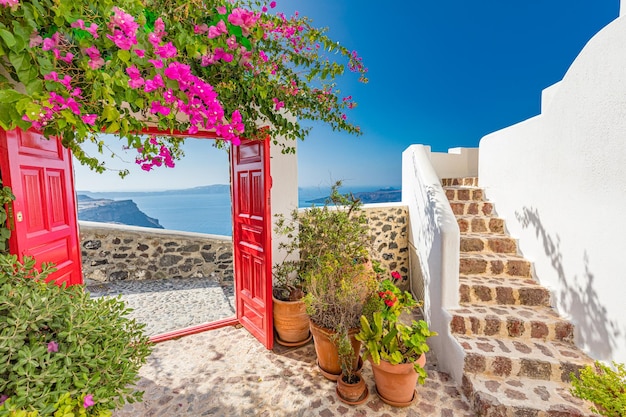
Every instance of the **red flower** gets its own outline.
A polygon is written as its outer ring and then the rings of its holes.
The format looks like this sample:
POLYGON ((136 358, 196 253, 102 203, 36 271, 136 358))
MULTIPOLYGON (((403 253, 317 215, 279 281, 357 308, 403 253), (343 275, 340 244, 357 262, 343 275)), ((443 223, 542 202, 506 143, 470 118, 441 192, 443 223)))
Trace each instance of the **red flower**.
POLYGON ((399 272, 395 271, 394 270, 391 274, 392 277, 396 280, 402 279, 401 278, 401 276, 399 272))

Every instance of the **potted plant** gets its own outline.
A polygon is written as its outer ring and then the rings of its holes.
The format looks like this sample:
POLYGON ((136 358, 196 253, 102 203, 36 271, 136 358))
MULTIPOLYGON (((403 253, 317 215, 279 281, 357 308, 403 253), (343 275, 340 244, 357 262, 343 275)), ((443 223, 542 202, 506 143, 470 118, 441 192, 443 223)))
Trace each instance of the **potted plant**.
POLYGON ((303 286, 303 281, 299 274, 299 261, 289 260, 275 265, 273 269, 274 282, 273 289, 273 321, 276 332, 276 342, 284 346, 295 347, 304 345, 312 338, 309 329, 309 320, 306 312, 306 308, 303 298, 305 294, 303 286))
POLYGON ((436 332, 430 331, 427 323, 423 320, 411 320, 410 324, 406 323, 406 316, 411 310, 419 305, 408 291, 402 291, 395 285, 395 281, 401 278, 400 273, 392 272, 393 281, 385 278, 380 284, 378 307, 369 318, 365 315, 360 316, 361 330, 355 337, 364 344, 363 359, 370 359, 374 375, 377 391, 383 401, 394 406, 408 406, 414 401, 416 383, 423 384, 427 376, 425 369, 425 353, 429 351, 429 347, 426 342, 429 337, 435 336, 436 332))
POLYGON ((356 355, 350 340, 347 329, 344 329, 336 334, 335 341, 337 347, 341 369, 341 374, 337 381, 336 391, 339 398, 342 402, 352 405, 357 405, 363 403, 369 397, 369 392, 364 380, 359 369, 354 369, 354 361, 359 359, 356 355))
POLYGON ((362 202, 351 194, 339 194, 339 182, 332 187, 330 196, 324 206, 311 208, 298 214, 299 233, 298 237, 300 253, 301 272, 306 284, 307 294, 304 299, 310 320, 319 366, 324 376, 335 381, 341 372, 337 347, 333 340, 333 335, 341 329, 347 329, 355 355, 354 366, 357 366, 361 342, 353 338, 359 330, 359 319, 366 304, 375 298, 378 280, 369 260, 369 229, 365 215, 361 209, 362 202))

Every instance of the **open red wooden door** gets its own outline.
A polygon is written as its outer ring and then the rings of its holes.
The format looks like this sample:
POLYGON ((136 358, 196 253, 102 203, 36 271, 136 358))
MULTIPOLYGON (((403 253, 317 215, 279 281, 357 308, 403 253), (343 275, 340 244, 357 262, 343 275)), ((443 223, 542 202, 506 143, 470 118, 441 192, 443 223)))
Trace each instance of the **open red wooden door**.
POLYGON ((272 291, 271 229, 272 225, 270 202, 271 180, 269 166, 269 140, 262 141, 244 141, 238 146, 231 146, 233 213, 233 236, 237 315, 239 322, 270 350, 273 346, 272 291))
POLYGON ((82 283, 82 279, 76 210, 76 199, 74 191, 71 152, 63 146, 58 138, 52 137, 48 139, 39 133, 18 130, 6 131, 0 129, 0 174, 4 185, 11 187, 16 198, 9 210, 9 225, 12 229, 9 245, 11 253, 17 254, 20 260, 27 256, 35 257, 37 268, 44 262, 53 262, 58 270, 47 279, 56 281, 59 285, 65 282, 69 285, 82 283))

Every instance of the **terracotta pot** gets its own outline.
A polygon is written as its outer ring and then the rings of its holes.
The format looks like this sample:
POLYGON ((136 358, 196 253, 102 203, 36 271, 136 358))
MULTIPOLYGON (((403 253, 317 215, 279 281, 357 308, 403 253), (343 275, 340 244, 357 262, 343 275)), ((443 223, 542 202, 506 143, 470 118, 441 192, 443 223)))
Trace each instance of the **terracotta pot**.
MULTIPOLYGON (((331 338, 336 332, 332 330, 321 327, 310 321, 310 329, 313 336, 317 358, 317 362, 320 369, 325 377, 330 380, 336 381, 341 372, 341 368, 337 348, 331 338)), ((354 369, 357 369, 360 355, 361 342, 356 340, 354 336, 358 333, 360 329, 353 329, 349 331, 350 340, 355 354, 354 369)))
POLYGON ((299 346, 304 344, 310 340, 309 323, 309 319, 306 313, 306 307, 303 300, 291 301, 283 301, 273 297, 273 321, 277 334, 277 343, 286 346, 299 346))
MULTIPOLYGON (((378 394, 383 401, 394 406, 408 406, 413 402, 418 378, 418 374, 415 372, 413 363, 401 364, 393 365, 388 362, 381 359, 379 366, 375 364, 370 360, 378 394)), ((416 361, 420 366, 424 367, 426 359, 424 354, 416 361)))
POLYGON ((342 402, 353 405, 359 404, 364 402, 367 398, 369 394, 368 390, 363 377, 359 374, 359 381, 355 383, 350 384, 344 381, 345 380, 341 377, 337 379, 337 386, 336 391, 339 398, 342 402))

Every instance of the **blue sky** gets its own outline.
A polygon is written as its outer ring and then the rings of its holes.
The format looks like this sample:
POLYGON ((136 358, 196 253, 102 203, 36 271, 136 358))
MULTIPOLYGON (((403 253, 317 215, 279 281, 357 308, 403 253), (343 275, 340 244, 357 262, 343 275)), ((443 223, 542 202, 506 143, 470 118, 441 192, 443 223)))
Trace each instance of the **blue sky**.
MULTIPOLYGON (((346 185, 399 186, 401 178, 401 153, 412 144, 427 144, 439 152, 454 147, 475 147, 484 135, 539 114, 541 91, 561 79, 586 42, 603 27, 619 15, 619 0, 444 0, 386 2, 367 0, 278 0, 279 8, 289 14, 296 10, 313 19, 316 26, 329 27, 329 35, 347 47, 358 51, 369 69, 369 84, 361 85, 349 74, 339 82, 343 94, 353 96, 359 105, 348 116, 363 129, 364 135, 355 137, 335 132, 316 124, 310 136, 298 145, 299 181, 300 186, 328 185, 336 180, 344 180, 346 185)), ((78 190, 167 189, 228 182, 228 166, 226 153, 212 149, 209 142, 188 139, 185 147, 187 155, 173 170, 145 173, 130 164, 132 173, 125 180, 118 180, 116 174, 92 174, 84 167, 76 166, 76 186, 78 190)), ((122 146, 112 140, 111 147, 118 149, 122 146)), ((133 154, 125 158, 132 162, 133 154)))

